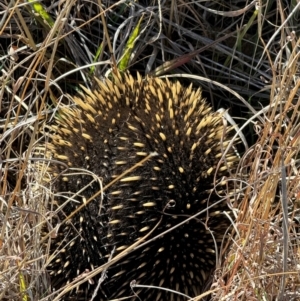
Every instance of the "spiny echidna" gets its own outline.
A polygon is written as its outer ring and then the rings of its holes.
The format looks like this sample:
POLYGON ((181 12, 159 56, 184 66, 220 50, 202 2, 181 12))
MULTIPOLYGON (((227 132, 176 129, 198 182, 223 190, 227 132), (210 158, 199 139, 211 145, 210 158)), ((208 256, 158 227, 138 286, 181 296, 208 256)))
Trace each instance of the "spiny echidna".
MULTIPOLYGON (((101 283, 96 300, 107 300, 137 294, 141 300, 186 300, 179 292, 191 297, 200 294, 207 278, 214 268, 216 259, 215 247, 220 245, 230 221, 223 212, 229 210, 225 198, 225 181, 230 169, 235 169, 238 158, 233 147, 223 156, 225 150, 233 136, 233 129, 225 124, 222 112, 214 112, 201 96, 201 89, 185 88, 178 82, 148 77, 144 79, 126 74, 114 76, 112 80, 98 81, 95 91, 86 90, 74 99, 77 107, 65 107, 61 109, 55 122, 48 147, 55 160, 50 170, 55 177, 55 203, 58 207, 58 220, 63 221, 81 206, 81 208, 61 225, 52 245, 52 251, 55 257, 49 267, 53 285, 57 289, 85 273, 102 265, 147 234, 144 244, 108 268, 105 281, 101 283), (89 202, 87 201, 118 176, 137 164, 136 168, 89 202), (205 209, 204 213, 166 233, 160 234, 205 209), (170 290, 154 288, 130 288, 133 282, 141 285, 162 287, 170 290), (151 153, 156 154, 139 163, 151 153)), ((65 295, 64 300, 90 300, 99 279, 100 274, 65 295)))

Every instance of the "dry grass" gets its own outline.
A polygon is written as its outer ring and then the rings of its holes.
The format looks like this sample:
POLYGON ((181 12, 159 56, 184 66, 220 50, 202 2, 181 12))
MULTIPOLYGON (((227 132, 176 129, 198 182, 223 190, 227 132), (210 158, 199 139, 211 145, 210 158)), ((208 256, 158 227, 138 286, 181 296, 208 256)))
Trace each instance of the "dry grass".
POLYGON ((49 281, 45 268, 50 259, 42 246, 50 243, 50 237, 42 235, 42 228, 50 216, 48 201, 51 196, 51 187, 42 186, 43 172, 37 168, 37 161, 46 163, 36 146, 41 136, 38 131, 46 121, 50 122, 59 106, 73 104, 68 94, 75 94, 80 84, 92 88, 93 76, 102 77, 114 66, 143 74, 162 75, 172 73, 186 73, 180 80, 185 83, 192 81, 201 86, 215 109, 222 107, 229 108, 244 133, 250 146, 243 155, 236 178, 237 192, 236 220, 224 262, 214 275, 211 300, 300 300, 300 270, 298 233, 300 188, 299 157, 300 130, 299 125, 300 86, 299 34, 300 2, 283 0, 249 2, 241 1, 152 1, 68 0, 64 2, 42 1, 45 11, 27 2, 3 0, 0 4, 0 123, 1 131, 0 230, 0 300, 55 300, 49 289, 49 281))
MULTIPOLYGON (((299 183, 299 120, 300 91, 299 68, 299 38, 289 49, 290 53, 289 59, 281 62, 282 68, 273 65, 273 76, 270 99, 270 105, 259 111, 258 115, 262 117, 260 121, 256 121, 255 127, 258 138, 256 143, 245 153, 241 165, 245 172, 243 192, 240 197, 242 201, 235 226, 238 230, 232 238, 231 249, 227 256, 226 262, 218 274, 222 280, 217 279, 215 285, 222 285, 223 291, 219 290, 215 295, 215 300, 300 300, 299 205, 300 188, 299 183)), ((282 51, 288 50, 282 47, 282 51)))

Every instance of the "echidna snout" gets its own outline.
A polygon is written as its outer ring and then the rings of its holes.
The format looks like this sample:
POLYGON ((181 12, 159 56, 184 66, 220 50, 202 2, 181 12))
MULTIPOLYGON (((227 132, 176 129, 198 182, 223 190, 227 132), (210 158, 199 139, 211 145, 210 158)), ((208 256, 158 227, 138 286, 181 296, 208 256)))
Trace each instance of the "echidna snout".
MULTIPOLYGON (((58 289, 75 278, 104 264, 147 234, 146 243, 128 254, 107 270, 107 277, 100 286, 96 300, 107 300, 134 295, 129 283, 135 282, 140 285, 162 287, 173 291, 135 287, 134 292, 142 300, 185 300, 182 294, 193 297, 201 293, 203 286, 215 265, 215 244, 219 247, 229 223, 222 211, 229 211, 226 202, 221 200, 225 193, 224 179, 229 175, 228 169, 234 170, 238 158, 233 147, 222 156, 233 135, 231 128, 224 125, 222 113, 214 112, 202 97, 200 89, 186 88, 179 83, 150 77, 143 79, 138 75, 136 79, 127 74, 99 83, 94 91, 86 90, 74 99, 76 107, 61 108, 56 120, 48 149, 56 160, 48 171, 56 177, 54 185, 55 191, 54 203, 58 208, 58 218, 62 221, 81 205, 86 204, 78 212, 60 226, 57 238, 52 243, 51 252, 58 252, 49 267, 54 289, 58 289), (104 186, 154 152, 157 156, 152 156, 91 201, 87 201, 104 186), (209 210, 154 240, 151 239, 214 204, 209 210)), ((101 274, 86 282, 66 295, 63 300, 90 300, 101 274)))

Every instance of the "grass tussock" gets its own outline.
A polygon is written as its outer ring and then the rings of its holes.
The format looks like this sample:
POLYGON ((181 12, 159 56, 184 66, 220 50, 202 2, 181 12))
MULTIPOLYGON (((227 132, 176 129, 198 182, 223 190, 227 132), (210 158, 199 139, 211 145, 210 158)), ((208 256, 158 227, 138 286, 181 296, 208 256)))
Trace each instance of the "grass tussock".
MULTIPOLYGON (((220 273, 224 290, 215 293, 215 300, 300 300, 299 247, 299 137, 299 85, 299 39, 290 50, 290 56, 279 71, 274 64, 274 76, 271 88, 270 105, 257 112, 261 119, 254 124, 258 138, 256 143, 248 149, 243 158, 242 169, 246 175, 239 211, 235 227, 238 231, 233 237, 230 251, 220 273)), ((218 280, 215 285, 222 283, 218 280)))
POLYGON ((0 148, 0 300, 58 300, 50 289, 47 265, 52 258, 47 252, 51 238, 56 233, 49 222, 53 213, 49 205, 52 194, 51 186, 42 183, 48 177, 42 164, 49 164, 37 146, 45 138, 41 131, 45 123, 51 123, 59 107, 73 105, 71 96, 77 93, 80 85, 93 88, 93 78, 108 76, 112 68, 156 76, 171 75, 187 85, 192 82, 203 87, 204 94, 215 109, 224 108, 234 117, 246 141, 239 151, 242 155, 238 171, 235 176, 236 190, 234 211, 236 216, 232 229, 230 241, 223 252, 225 257, 215 273, 210 291, 210 300, 300 300, 299 257, 299 208, 300 200, 299 157, 300 133, 299 124, 300 86, 299 33, 300 3, 296 1, 192 1, 159 0, 153 1, 68 0, 64 2, 54 1, 3 1, 0 5, 0 148), (44 236, 45 225, 51 234, 44 236))

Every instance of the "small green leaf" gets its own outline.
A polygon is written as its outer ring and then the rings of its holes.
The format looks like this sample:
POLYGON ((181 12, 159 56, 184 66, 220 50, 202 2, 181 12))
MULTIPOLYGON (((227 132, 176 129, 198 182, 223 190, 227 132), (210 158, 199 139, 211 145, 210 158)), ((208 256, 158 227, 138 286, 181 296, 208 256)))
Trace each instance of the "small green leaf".
MULTIPOLYGON (((103 51, 103 41, 99 46, 93 60, 93 62, 97 62, 97 61, 99 57, 103 51)), ((93 74, 94 74, 95 70, 95 66, 92 66, 90 69, 90 73, 93 74)))
POLYGON ((35 12, 51 27, 53 27, 55 22, 54 21, 52 18, 38 1, 37 3, 36 0, 28 0, 29 4, 30 2, 35 12))
POLYGON ((26 283, 23 275, 21 271, 19 273, 19 278, 20 290, 22 297, 22 301, 28 301, 28 297, 26 293, 26 283))
POLYGON ((122 58, 119 63, 118 67, 120 71, 125 71, 127 68, 129 64, 130 58, 131 55, 137 38, 139 33, 140 33, 140 27, 143 16, 142 16, 139 21, 136 27, 135 27, 126 44, 125 49, 123 52, 122 58))

